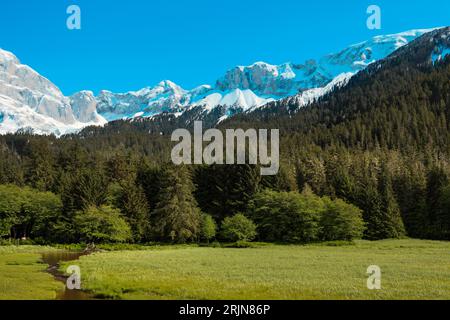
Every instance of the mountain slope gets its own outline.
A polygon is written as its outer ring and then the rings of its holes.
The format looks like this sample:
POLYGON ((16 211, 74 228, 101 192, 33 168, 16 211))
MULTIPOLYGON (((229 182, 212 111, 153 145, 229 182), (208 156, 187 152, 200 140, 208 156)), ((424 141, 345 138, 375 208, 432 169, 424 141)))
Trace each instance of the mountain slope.
POLYGON ((270 102, 292 96, 307 91, 303 99, 309 102, 324 92, 324 88, 336 78, 349 77, 376 61, 383 58, 411 41, 434 29, 419 29, 392 35, 378 36, 368 41, 353 45, 337 53, 327 55, 317 60, 309 60, 302 64, 288 63, 280 65, 273 65, 263 62, 257 62, 249 66, 238 66, 228 71, 220 78, 216 82, 214 86, 204 85, 189 91, 182 88, 169 81, 163 82, 153 88, 147 88, 143 90, 121 94, 108 93, 107 100, 103 92, 98 97, 102 106, 99 112, 111 121, 138 116, 151 116, 164 112, 178 113, 189 110, 189 106, 202 106, 209 111, 219 106, 225 107, 225 111, 220 118, 225 118, 239 110, 246 111, 260 107, 270 102))
MULTIPOLYGON (((289 98, 299 107, 309 104, 323 95, 347 83, 354 74, 393 52, 418 37, 430 31, 431 30, 414 30, 394 35, 380 36, 359 44, 353 45, 335 54, 330 54, 318 60, 310 60, 302 64, 288 63, 276 66, 261 62, 245 67, 240 66, 228 71, 224 76, 217 80, 214 86, 203 85, 191 90, 186 90, 170 81, 164 81, 155 86, 128 93, 114 93, 103 90, 96 98, 91 91, 83 91, 66 98, 56 86, 29 67, 21 64, 13 54, 0 50, 0 134, 25 130, 40 134, 52 133, 58 135, 75 132, 87 126, 98 126, 114 120, 148 117, 154 121, 159 121, 169 114, 186 122, 194 120, 205 120, 213 125, 241 112, 250 112, 278 100, 289 98)), ((445 52, 437 50, 433 59, 437 62, 445 52)))
POLYGON ((409 150, 413 153, 423 150, 438 148, 442 152, 450 152, 450 63, 450 28, 443 28, 426 34, 383 59, 373 64, 350 79, 347 85, 326 94, 313 103, 299 110, 301 103, 295 97, 274 102, 251 113, 239 115, 223 123, 223 127, 276 127, 296 141, 288 143, 290 147, 314 144, 323 148, 340 146, 365 150, 381 148, 400 150, 409 150))
POLYGON ((22 130, 31 130, 39 134, 53 133, 60 134, 78 130, 88 125, 105 123, 104 119, 97 114, 95 106, 95 98, 91 92, 81 92, 70 98, 65 97, 55 85, 26 65, 22 65, 18 59, 10 52, 0 50, 0 134, 22 130))

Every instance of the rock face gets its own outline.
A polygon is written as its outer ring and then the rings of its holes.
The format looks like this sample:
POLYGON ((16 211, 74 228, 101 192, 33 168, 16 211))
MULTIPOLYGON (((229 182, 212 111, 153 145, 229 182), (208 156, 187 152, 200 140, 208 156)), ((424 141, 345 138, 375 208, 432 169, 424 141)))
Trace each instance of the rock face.
POLYGON ((145 88, 135 92, 121 93, 116 94, 109 91, 101 91, 97 98, 98 104, 97 111, 103 115, 107 120, 115 120, 121 118, 127 118, 137 116, 149 116, 163 112, 173 112, 177 111, 188 104, 190 100, 188 92, 170 81, 163 81, 153 88, 145 88))
POLYGON ((249 89, 259 95, 264 95, 285 96, 297 92, 294 79, 295 79, 296 75, 291 64, 284 64, 279 66, 275 66, 262 62, 258 62, 250 66, 244 67, 237 67, 227 72, 222 78, 217 81, 216 88, 223 91, 237 89, 249 89))
POLYGON ((75 119, 70 111, 70 107, 67 100, 56 86, 27 66, 21 65, 17 58, 11 53, 4 51, 0 51, 0 94, 28 107, 40 114, 50 116, 56 120, 68 123, 73 123, 75 119))
POLYGON ((97 113, 97 101, 92 91, 82 91, 77 93, 70 97, 70 104, 74 116, 79 122, 86 123, 104 123, 104 119, 97 113))
POLYGON ((267 96, 284 97, 298 93, 308 89, 324 87, 339 75, 350 72, 355 73, 365 68, 370 64, 384 58, 396 50, 432 29, 414 30, 393 35, 379 36, 367 41, 353 45, 337 53, 327 55, 318 60, 309 60, 302 64, 288 63, 276 66, 261 62, 245 67, 237 67, 229 71, 217 81, 216 88, 220 90, 243 89, 249 89, 259 96, 267 96))
POLYGON ((26 65, 22 65, 18 59, 10 52, 0 50, 0 134, 25 130, 32 131, 38 134, 47 134, 54 133, 58 135, 69 132, 73 132, 91 124, 100 125, 107 122, 96 113, 96 100, 92 93, 84 92, 79 93, 70 98, 65 97, 59 89, 51 82, 26 65))
MULTIPOLYGON (((274 65, 263 62, 258 62, 249 66, 238 66, 225 73, 213 86, 203 85, 191 90, 186 90, 170 81, 162 81, 158 85, 127 93, 114 93, 102 90, 96 98, 91 91, 83 91, 66 98, 56 86, 29 67, 21 64, 12 53, 0 50, 0 134, 20 130, 30 130, 39 134, 62 134, 77 131, 88 125, 103 125, 108 121, 153 116, 164 112, 179 114, 191 109, 201 107, 206 114, 220 106, 224 111, 224 116, 261 107, 272 101, 291 97, 307 104, 336 86, 347 83, 351 76, 375 62, 384 58, 423 34, 434 29, 408 31, 393 35, 375 37, 368 41, 353 45, 337 53, 327 55, 317 60, 309 60, 301 64, 289 63, 274 65)), ((440 60, 450 52, 447 46, 442 46, 437 49, 432 61, 440 60)))

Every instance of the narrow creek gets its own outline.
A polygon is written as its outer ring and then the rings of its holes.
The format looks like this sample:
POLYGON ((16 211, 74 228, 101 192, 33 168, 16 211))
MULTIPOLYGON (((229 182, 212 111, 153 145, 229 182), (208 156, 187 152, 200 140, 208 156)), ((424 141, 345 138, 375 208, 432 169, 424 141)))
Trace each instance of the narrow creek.
POLYGON ((58 251, 46 252, 42 253, 42 259, 45 264, 48 264, 47 272, 51 274, 56 280, 64 283, 64 290, 57 292, 57 300, 91 300, 95 298, 90 294, 81 290, 69 290, 66 285, 66 282, 68 278, 63 272, 59 271, 59 269, 61 262, 72 261, 78 260, 81 256, 90 254, 82 251, 78 251, 56 250, 58 251))

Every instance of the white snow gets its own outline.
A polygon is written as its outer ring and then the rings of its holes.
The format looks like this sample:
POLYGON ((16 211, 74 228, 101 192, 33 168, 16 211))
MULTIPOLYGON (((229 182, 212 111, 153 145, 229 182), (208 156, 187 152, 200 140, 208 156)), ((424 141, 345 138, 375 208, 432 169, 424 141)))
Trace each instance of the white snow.
POLYGON ((18 59, 10 52, 0 50, 0 111, 2 118, 0 129, 1 134, 12 132, 22 129, 32 129, 35 133, 44 134, 53 133, 57 135, 77 131, 88 125, 103 125, 107 121, 96 113, 96 100, 92 93, 85 91, 71 97, 65 97, 59 89, 47 79, 26 65, 22 65, 18 59))
MULTIPOLYGON (((32 128, 36 133, 45 134, 53 133, 58 135, 79 130, 88 125, 103 125, 109 121, 120 119, 132 119, 142 117, 152 117, 165 111, 179 116, 186 110, 201 106, 207 113, 219 106, 226 107, 226 115, 218 120, 222 121, 231 116, 234 110, 250 111, 262 107, 271 101, 293 97, 301 107, 308 104, 339 86, 345 85, 352 76, 372 63, 383 58, 425 33, 436 29, 419 29, 395 34, 375 37, 367 41, 352 45, 337 53, 327 55, 317 60, 308 60, 302 64, 288 63, 276 65, 260 61, 248 66, 239 66, 230 70, 212 86, 205 84, 188 91, 169 80, 162 81, 155 86, 123 93, 115 93, 105 90, 101 91, 96 98, 91 91, 82 91, 70 97, 65 97, 58 87, 29 67, 22 64, 11 52, 0 50, 0 134, 11 132, 26 128, 32 128)), ((442 48, 432 55, 433 63, 443 58, 450 53, 450 48, 442 48)))
POLYGON ((446 56, 450 54, 450 48, 439 48, 438 51, 432 54, 432 62, 435 63, 444 59, 445 59, 446 56))

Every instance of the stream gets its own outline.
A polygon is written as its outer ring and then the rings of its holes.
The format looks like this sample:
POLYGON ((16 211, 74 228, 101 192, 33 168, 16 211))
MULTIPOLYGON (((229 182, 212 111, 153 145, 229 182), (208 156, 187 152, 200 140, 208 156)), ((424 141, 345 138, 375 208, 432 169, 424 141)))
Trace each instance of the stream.
POLYGON ((47 272, 51 274, 58 281, 64 283, 64 290, 57 292, 56 300, 91 300, 95 298, 90 294, 81 290, 69 290, 66 285, 66 282, 68 278, 64 273, 59 271, 60 264, 61 262, 72 261, 78 260, 81 256, 89 254, 85 252, 80 251, 76 251, 58 250, 59 251, 47 252, 42 253, 42 259, 44 263, 49 265, 47 272))

